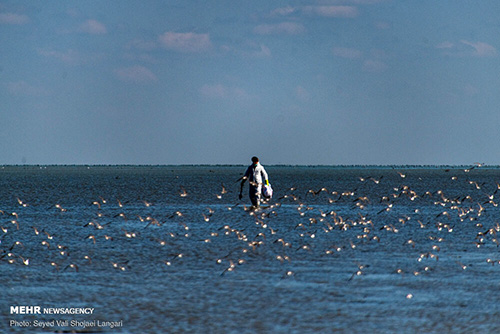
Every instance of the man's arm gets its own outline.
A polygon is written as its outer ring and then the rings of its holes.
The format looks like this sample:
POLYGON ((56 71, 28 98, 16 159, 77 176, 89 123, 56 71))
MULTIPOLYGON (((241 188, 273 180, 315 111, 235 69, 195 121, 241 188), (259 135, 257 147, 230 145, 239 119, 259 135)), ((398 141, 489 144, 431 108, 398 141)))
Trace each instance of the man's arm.
POLYGON ((264 181, 266 185, 269 185, 268 175, 263 166, 262 169, 261 173, 263 177, 264 181))

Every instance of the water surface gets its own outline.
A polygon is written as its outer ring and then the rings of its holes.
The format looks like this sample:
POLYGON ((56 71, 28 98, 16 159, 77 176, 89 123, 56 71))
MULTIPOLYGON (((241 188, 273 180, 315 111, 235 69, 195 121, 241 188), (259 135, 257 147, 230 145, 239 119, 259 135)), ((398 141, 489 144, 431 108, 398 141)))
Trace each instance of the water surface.
POLYGON ((3 332, 16 333, 79 331, 125 333, 236 333, 465 333, 476 332, 491 333, 500 331, 500 308, 496 292, 500 285, 500 270, 497 234, 500 230, 499 195, 500 169, 475 168, 469 171, 457 167, 367 168, 266 166, 275 192, 272 200, 260 211, 248 211, 249 199, 238 200, 239 180, 246 166, 5 166, 0 171, 0 224, 6 232, 0 231, 2 294, 0 298, 0 328, 3 332), (45 328, 10 326, 10 320, 35 322, 56 319, 122 321, 123 326, 115 328, 60 326, 45 328), (12 305, 39 305, 43 307, 95 307, 94 315, 10 315, 12 305))

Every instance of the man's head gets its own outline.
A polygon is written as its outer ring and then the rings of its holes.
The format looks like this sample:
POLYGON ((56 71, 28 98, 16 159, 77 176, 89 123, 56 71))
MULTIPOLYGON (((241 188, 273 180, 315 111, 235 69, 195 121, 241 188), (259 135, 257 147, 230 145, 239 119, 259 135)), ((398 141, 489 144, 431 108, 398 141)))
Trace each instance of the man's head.
POLYGON ((251 160, 252 160, 253 164, 257 164, 259 161, 258 157, 254 156, 251 160))

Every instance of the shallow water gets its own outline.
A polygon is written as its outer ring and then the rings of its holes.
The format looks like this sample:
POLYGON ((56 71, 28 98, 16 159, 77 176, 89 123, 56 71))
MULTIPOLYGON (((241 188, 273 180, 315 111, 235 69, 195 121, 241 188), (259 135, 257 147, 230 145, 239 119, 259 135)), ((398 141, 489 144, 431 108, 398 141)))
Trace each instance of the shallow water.
POLYGON ((0 331, 10 333, 33 333, 74 331, 128 333, 200 333, 307 333, 311 332, 368 333, 491 333, 500 331, 500 307, 495 292, 500 286, 500 257, 496 235, 500 228, 498 184, 500 169, 476 168, 467 173, 461 168, 404 168, 266 167, 275 193, 267 207, 255 212, 245 210, 249 198, 238 201, 238 179, 245 170, 245 166, 46 166, 5 166, 0 172, 0 224, 7 232, 0 231, 2 291, 0 299, 0 331), (10 314, 10 307, 17 305, 38 305, 42 307, 95 308, 93 315, 10 314), (79 320, 122 321, 119 327, 50 326, 46 329, 34 326, 35 320, 79 320), (11 326, 10 320, 30 322, 27 326, 11 326))

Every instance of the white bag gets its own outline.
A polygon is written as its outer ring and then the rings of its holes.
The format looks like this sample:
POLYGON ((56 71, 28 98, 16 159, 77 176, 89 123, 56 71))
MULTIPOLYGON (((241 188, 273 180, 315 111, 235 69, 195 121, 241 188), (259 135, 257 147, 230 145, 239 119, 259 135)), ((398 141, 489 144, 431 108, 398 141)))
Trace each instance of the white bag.
POLYGON ((273 190, 270 184, 268 185, 263 185, 263 191, 262 191, 264 198, 268 198, 268 199, 272 198, 273 192, 273 190))

